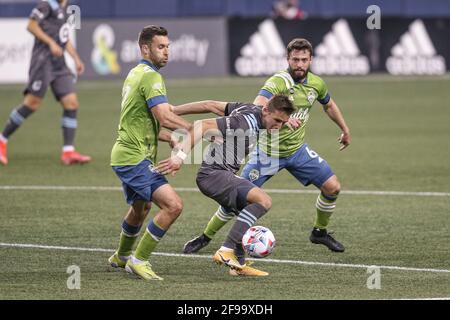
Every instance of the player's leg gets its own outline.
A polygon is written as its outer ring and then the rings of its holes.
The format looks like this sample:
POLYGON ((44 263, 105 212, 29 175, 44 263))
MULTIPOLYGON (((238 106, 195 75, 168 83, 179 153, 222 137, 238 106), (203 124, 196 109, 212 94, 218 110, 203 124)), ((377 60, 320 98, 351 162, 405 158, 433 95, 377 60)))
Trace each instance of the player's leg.
POLYGON ((0 163, 6 166, 8 162, 7 153, 7 144, 10 137, 22 124, 25 120, 41 106, 43 97, 44 97, 50 81, 49 66, 46 64, 37 65, 39 64, 32 62, 30 67, 28 84, 24 91, 25 96, 22 104, 14 109, 13 109, 7 122, 0 136, 0 163))
POLYGON ((268 273, 246 266, 245 261, 245 253, 242 246, 242 237, 247 230, 271 208, 272 204, 271 198, 260 188, 253 186, 249 183, 249 189, 245 190, 243 187, 241 190, 241 195, 238 195, 238 199, 244 193, 246 193, 246 204, 240 211, 221 248, 214 255, 213 260, 218 263, 223 263, 236 270, 232 275, 246 275, 263 276, 268 275, 268 273))
POLYGON ((338 252, 343 252, 345 247, 337 241, 326 231, 329 224, 330 218, 334 212, 336 206, 336 202, 340 189, 340 185, 329 164, 314 151, 310 149, 308 145, 304 144, 293 156, 289 157, 287 169, 294 177, 304 185, 314 184, 321 192, 318 196, 315 204, 316 214, 316 218, 313 230, 310 237, 311 242, 323 244, 333 251, 338 252))
POLYGON ((145 220, 150 210, 151 206, 151 202, 147 202, 142 200, 136 200, 133 204, 129 209, 122 223, 122 230, 120 235, 119 246, 116 252, 109 259, 111 266, 124 268, 132 253, 133 247, 140 233, 141 227, 145 220))
POLYGON ((75 151, 75 147, 74 144, 76 132, 78 125, 77 116, 79 107, 79 103, 77 95, 75 92, 74 77, 70 74, 63 74, 65 75, 58 76, 52 81, 51 86, 55 97, 61 104, 63 108, 63 113, 61 121, 63 140, 63 147, 61 155, 61 162, 66 165, 87 163, 91 161, 91 156, 83 155, 75 151))
POLYGON ((310 236, 310 242, 317 244, 322 244, 326 246, 331 250, 335 252, 344 252, 344 246, 327 232, 327 228, 331 216, 334 212, 336 205, 336 201, 340 191, 340 184, 336 176, 334 175, 326 180, 320 187, 321 192, 316 201, 316 208, 317 214, 313 230, 310 236))
MULTIPOLYGON (((251 182, 256 186, 260 187, 282 168, 284 166, 274 166, 275 163, 279 164, 278 159, 273 159, 269 157, 261 151, 255 151, 251 156, 241 173, 241 177, 251 182)), ((197 252, 204 247, 208 245, 211 240, 215 235, 228 221, 232 220, 235 214, 231 209, 221 206, 219 206, 217 210, 210 219, 201 235, 189 241, 184 245, 183 252, 186 253, 193 253, 197 252)))
POLYGON ((132 272, 137 274, 147 280, 162 280, 162 278, 158 276, 152 271, 149 259, 151 254, 172 224, 178 217, 181 214, 183 206, 181 199, 172 187, 168 184, 164 184, 156 189, 152 195, 152 200, 160 209, 160 210, 153 219, 149 222, 144 234, 138 244, 134 254, 127 263, 126 268, 130 268, 132 272))
POLYGON ((42 98, 31 94, 27 94, 24 99, 22 104, 14 109, 13 109, 5 126, 0 136, 0 163, 6 166, 8 162, 7 155, 7 144, 10 137, 22 124, 26 119, 40 107, 42 102, 42 98))

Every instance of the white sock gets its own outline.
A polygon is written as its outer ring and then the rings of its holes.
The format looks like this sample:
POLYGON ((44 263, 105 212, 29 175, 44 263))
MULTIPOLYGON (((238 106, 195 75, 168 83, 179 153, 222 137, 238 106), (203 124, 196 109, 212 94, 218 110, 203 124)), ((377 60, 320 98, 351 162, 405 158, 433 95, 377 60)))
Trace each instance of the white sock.
POLYGON ((139 264, 145 262, 143 261, 138 259, 134 256, 132 255, 130 258, 133 264, 139 264))
POLYGON ((0 135, 0 141, 6 143, 8 142, 8 139, 6 138, 1 134, 0 135))
POLYGON ((67 146, 63 146, 63 152, 71 152, 75 151, 75 150, 74 146, 69 145, 67 146))
POLYGON ((230 252, 235 250, 234 249, 223 246, 220 246, 222 247, 218 250, 230 252))

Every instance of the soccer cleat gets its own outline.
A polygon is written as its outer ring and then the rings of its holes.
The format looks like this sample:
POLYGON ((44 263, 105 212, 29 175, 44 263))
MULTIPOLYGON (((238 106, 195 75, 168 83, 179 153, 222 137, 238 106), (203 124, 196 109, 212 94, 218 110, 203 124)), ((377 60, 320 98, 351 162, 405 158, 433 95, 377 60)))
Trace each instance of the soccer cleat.
POLYGON ((227 251, 219 249, 220 250, 217 250, 213 257, 213 261, 218 264, 224 264, 229 267, 235 269, 243 269, 245 266, 245 262, 243 265, 239 263, 238 259, 235 254, 233 250, 231 251, 227 251))
POLYGON ((322 244, 328 247, 331 251, 338 252, 344 252, 345 249, 343 245, 332 237, 327 231, 326 229, 322 229, 314 228, 310 236, 310 241, 315 244, 322 244))
POLYGON ((133 263, 132 259, 130 259, 126 262, 125 269, 128 273, 134 274, 140 277, 145 280, 163 280, 163 278, 159 276, 152 270, 151 265, 149 261, 145 261, 138 263, 133 263))
POLYGON ((253 264, 253 262, 248 262, 246 265, 246 266, 239 270, 240 269, 231 269, 229 270, 229 274, 232 276, 260 276, 258 277, 264 276, 268 276, 269 274, 270 273, 260 270, 251 267, 249 266, 253 264))
POLYGON ((187 254, 198 252, 199 250, 208 245, 211 240, 211 239, 204 234, 201 235, 189 241, 184 245, 183 250, 184 253, 187 254))
POLYGON ((0 141, 0 162, 1 164, 6 166, 8 164, 7 153, 7 143, 0 141))
POLYGON ((120 258, 117 252, 115 252, 108 260, 111 266, 115 268, 125 268, 125 266, 127 262, 128 259, 124 260, 120 258))
POLYGON ((83 164, 87 163, 91 161, 91 157, 86 155, 83 155, 75 151, 66 151, 61 154, 61 162, 65 165, 79 164, 83 164))

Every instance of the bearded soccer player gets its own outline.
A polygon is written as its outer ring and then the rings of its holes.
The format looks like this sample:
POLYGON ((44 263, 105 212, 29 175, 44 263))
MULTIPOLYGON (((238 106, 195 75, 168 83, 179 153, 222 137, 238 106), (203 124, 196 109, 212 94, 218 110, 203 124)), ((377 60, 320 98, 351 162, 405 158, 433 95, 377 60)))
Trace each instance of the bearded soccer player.
POLYGON ((65 49, 74 59, 78 75, 84 73, 84 66, 77 52, 69 39, 70 28, 66 22, 67 17, 66 10, 68 0, 50 0, 46 1, 40 1, 31 13, 27 29, 35 38, 29 72, 28 84, 25 90, 23 103, 12 111, 6 125, 0 135, 0 164, 8 165, 7 146, 10 136, 20 127, 22 123, 40 107, 49 85, 56 99, 60 102, 63 108, 61 123, 63 135, 63 146, 60 159, 64 165, 83 164, 91 160, 90 156, 83 155, 75 151, 74 143, 77 124, 77 113, 79 106, 77 95, 75 91, 75 78, 66 64, 64 56, 65 49))
MULTIPOLYGON (((284 126, 280 131, 278 139, 273 148, 274 142, 270 136, 260 140, 257 148, 242 171, 241 176, 260 187, 273 176, 283 169, 287 170, 301 183, 306 186, 313 183, 320 191, 315 204, 316 218, 310 237, 311 243, 324 245, 333 252, 343 252, 345 249, 343 245, 328 233, 327 229, 331 216, 335 209, 338 196, 341 189, 340 183, 327 162, 311 149, 305 141, 305 133, 310 111, 315 101, 319 102, 330 119, 337 124, 341 131, 339 141, 341 145, 340 150, 345 149, 350 143, 350 132, 341 112, 337 105, 330 96, 325 82, 318 76, 309 71, 312 61, 313 49, 311 44, 305 39, 296 38, 287 45, 287 59, 289 67, 286 71, 280 71, 268 79, 255 99, 254 104, 265 106, 271 97, 277 94, 287 94, 293 102, 296 110, 290 119, 289 126, 284 126)), ((183 250, 186 253, 194 253, 207 245, 219 229, 235 216, 232 212, 221 206, 210 220, 202 234, 186 243, 183 250)))

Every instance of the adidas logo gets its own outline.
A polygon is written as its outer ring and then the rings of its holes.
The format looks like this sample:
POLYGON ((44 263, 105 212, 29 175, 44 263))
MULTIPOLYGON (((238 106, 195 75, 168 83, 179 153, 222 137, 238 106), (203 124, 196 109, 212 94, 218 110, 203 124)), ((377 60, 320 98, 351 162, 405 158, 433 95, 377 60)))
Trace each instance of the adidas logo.
POLYGON ((248 43, 241 49, 241 56, 235 61, 235 68, 238 74, 242 76, 251 76, 266 75, 274 73, 280 70, 286 69, 288 65, 286 60, 285 51, 285 47, 273 20, 267 19, 258 26, 258 31, 251 36, 248 43))
POLYGON ((343 19, 340 19, 334 23, 331 31, 324 36, 322 43, 319 44, 315 50, 315 56, 311 68, 313 72, 320 74, 335 75, 335 74, 342 75, 350 74, 351 75, 364 75, 369 73, 370 69, 369 62, 366 56, 362 56, 349 27, 347 21, 343 19))
POLYGON ((441 56, 437 54, 433 44, 426 30, 424 23, 419 18, 411 23, 407 32, 402 35, 398 44, 391 48, 391 55, 386 62, 386 67, 389 73, 396 75, 408 75, 415 74, 422 75, 426 74, 433 75, 446 73, 446 68, 445 59, 441 56))

